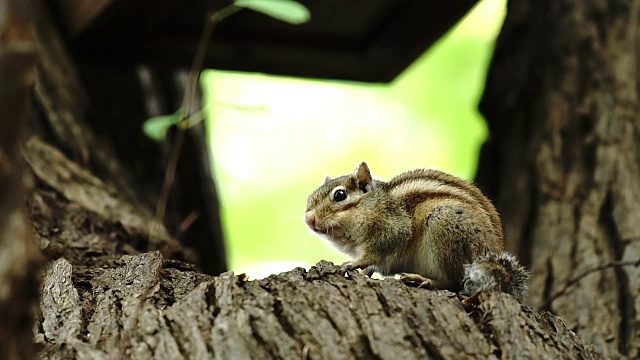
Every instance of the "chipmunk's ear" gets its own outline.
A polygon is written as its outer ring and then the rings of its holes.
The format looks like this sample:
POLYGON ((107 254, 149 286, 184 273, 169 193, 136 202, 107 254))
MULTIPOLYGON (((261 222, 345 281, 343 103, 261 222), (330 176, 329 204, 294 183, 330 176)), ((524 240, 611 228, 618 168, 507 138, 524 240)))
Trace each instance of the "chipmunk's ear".
POLYGON ((370 191, 374 188, 374 184, 371 173, 368 166, 365 162, 361 162, 355 170, 354 172, 354 176, 357 180, 359 189, 366 193, 370 191))
POLYGON ((323 185, 325 185, 332 180, 334 180, 328 175, 326 175, 323 181, 323 185))

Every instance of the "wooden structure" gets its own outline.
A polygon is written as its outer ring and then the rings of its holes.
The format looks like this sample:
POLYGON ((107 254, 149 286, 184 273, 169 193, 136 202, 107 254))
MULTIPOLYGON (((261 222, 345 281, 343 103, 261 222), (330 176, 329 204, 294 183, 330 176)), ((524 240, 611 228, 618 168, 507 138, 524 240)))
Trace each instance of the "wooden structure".
MULTIPOLYGON (((459 0, 435 3, 429 1, 391 0, 362 1, 328 0, 317 1, 303 0, 313 16, 310 22, 297 26, 286 24, 252 11, 243 11, 222 23, 214 36, 205 63, 207 68, 256 72, 294 76, 377 82, 391 81, 443 34, 475 4, 477 0, 459 0)), ((58 1, 66 29, 71 36, 71 50, 80 61, 105 65, 124 65, 132 63, 142 63, 173 67, 190 66, 207 11, 227 5, 228 1, 140 0, 71 0, 58 1)))

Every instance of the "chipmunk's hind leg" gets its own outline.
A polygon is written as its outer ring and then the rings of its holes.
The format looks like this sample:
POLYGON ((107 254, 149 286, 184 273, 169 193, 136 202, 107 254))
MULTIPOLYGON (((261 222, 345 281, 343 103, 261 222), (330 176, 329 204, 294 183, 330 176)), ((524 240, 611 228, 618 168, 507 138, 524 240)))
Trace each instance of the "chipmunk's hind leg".
POLYGON ((490 239, 494 235, 490 227, 484 226, 477 221, 480 216, 476 210, 461 202, 452 200, 434 207, 427 218, 425 244, 431 263, 430 267, 439 281, 443 284, 443 288, 453 291, 460 291, 464 274, 463 265, 472 262, 474 258, 488 251, 485 244, 494 242, 490 239))
POLYGON ((423 276, 419 274, 409 273, 400 273, 400 281, 407 285, 412 286, 417 285, 418 288, 435 289, 443 289, 440 283, 432 279, 423 276))

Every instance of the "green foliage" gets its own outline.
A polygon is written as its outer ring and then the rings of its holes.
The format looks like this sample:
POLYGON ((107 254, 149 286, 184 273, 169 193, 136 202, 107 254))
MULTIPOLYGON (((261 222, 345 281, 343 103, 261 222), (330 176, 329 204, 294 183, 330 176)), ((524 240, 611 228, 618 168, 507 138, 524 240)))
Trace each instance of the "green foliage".
POLYGON ((246 8, 256 11, 281 21, 296 25, 304 23, 309 21, 311 16, 309 10, 304 5, 292 0, 236 0, 234 3, 235 6, 246 8))
POLYGON ((150 118, 143 123, 143 131, 148 137, 157 142, 161 141, 165 138, 169 128, 174 125, 184 130, 185 130, 205 119, 205 108, 197 112, 188 117, 185 117, 183 108, 181 108, 173 114, 169 115, 164 115, 150 118))
POLYGON ((165 138, 169 128, 174 125, 178 124, 181 120, 182 116, 182 109, 180 109, 173 114, 169 115, 164 115, 150 118, 143 123, 143 131, 148 137, 157 142, 161 142, 165 138))
MULTIPOLYGON (((266 15, 281 21, 296 25, 310 21, 310 12, 304 5, 292 0, 236 0, 232 5, 238 8, 246 8, 266 15)), ((198 113, 200 119, 194 120, 195 115, 187 119, 183 115, 184 111, 181 107, 173 114, 154 117, 147 120, 143 123, 143 131, 148 137, 157 142, 164 140, 169 128, 174 125, 180 125, 184 130, 202 120, 202 114, 198 113)), ((232 14, 233 12, 226 15, 232 14)))

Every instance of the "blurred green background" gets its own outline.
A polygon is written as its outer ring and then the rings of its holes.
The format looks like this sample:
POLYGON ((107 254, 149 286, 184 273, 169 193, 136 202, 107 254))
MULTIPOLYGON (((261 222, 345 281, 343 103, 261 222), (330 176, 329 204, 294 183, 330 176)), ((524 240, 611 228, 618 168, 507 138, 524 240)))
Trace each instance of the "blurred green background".
POLYGON ((230 269, 236 272, 245 272, 253 279, 301 266, 307 267, 323 259, 339 263, 348 259, 328 244, 310 233, 302 220, 307 196, 320 184, 325 175, 338 176, 351 172, 360 160, 367 161, 375 177, 388 179, 403 171, 419 167, 440 169, 467 179, 474 179, 479 150, 487 135, 486 125, 477 108, 496 37, 505 15, 506 0, 483 0, 461 21, 391 84, 368 84, 351 82, 314 80, 207 70, 202 76, 215 171, 222 204, 222 214, 230 269))

